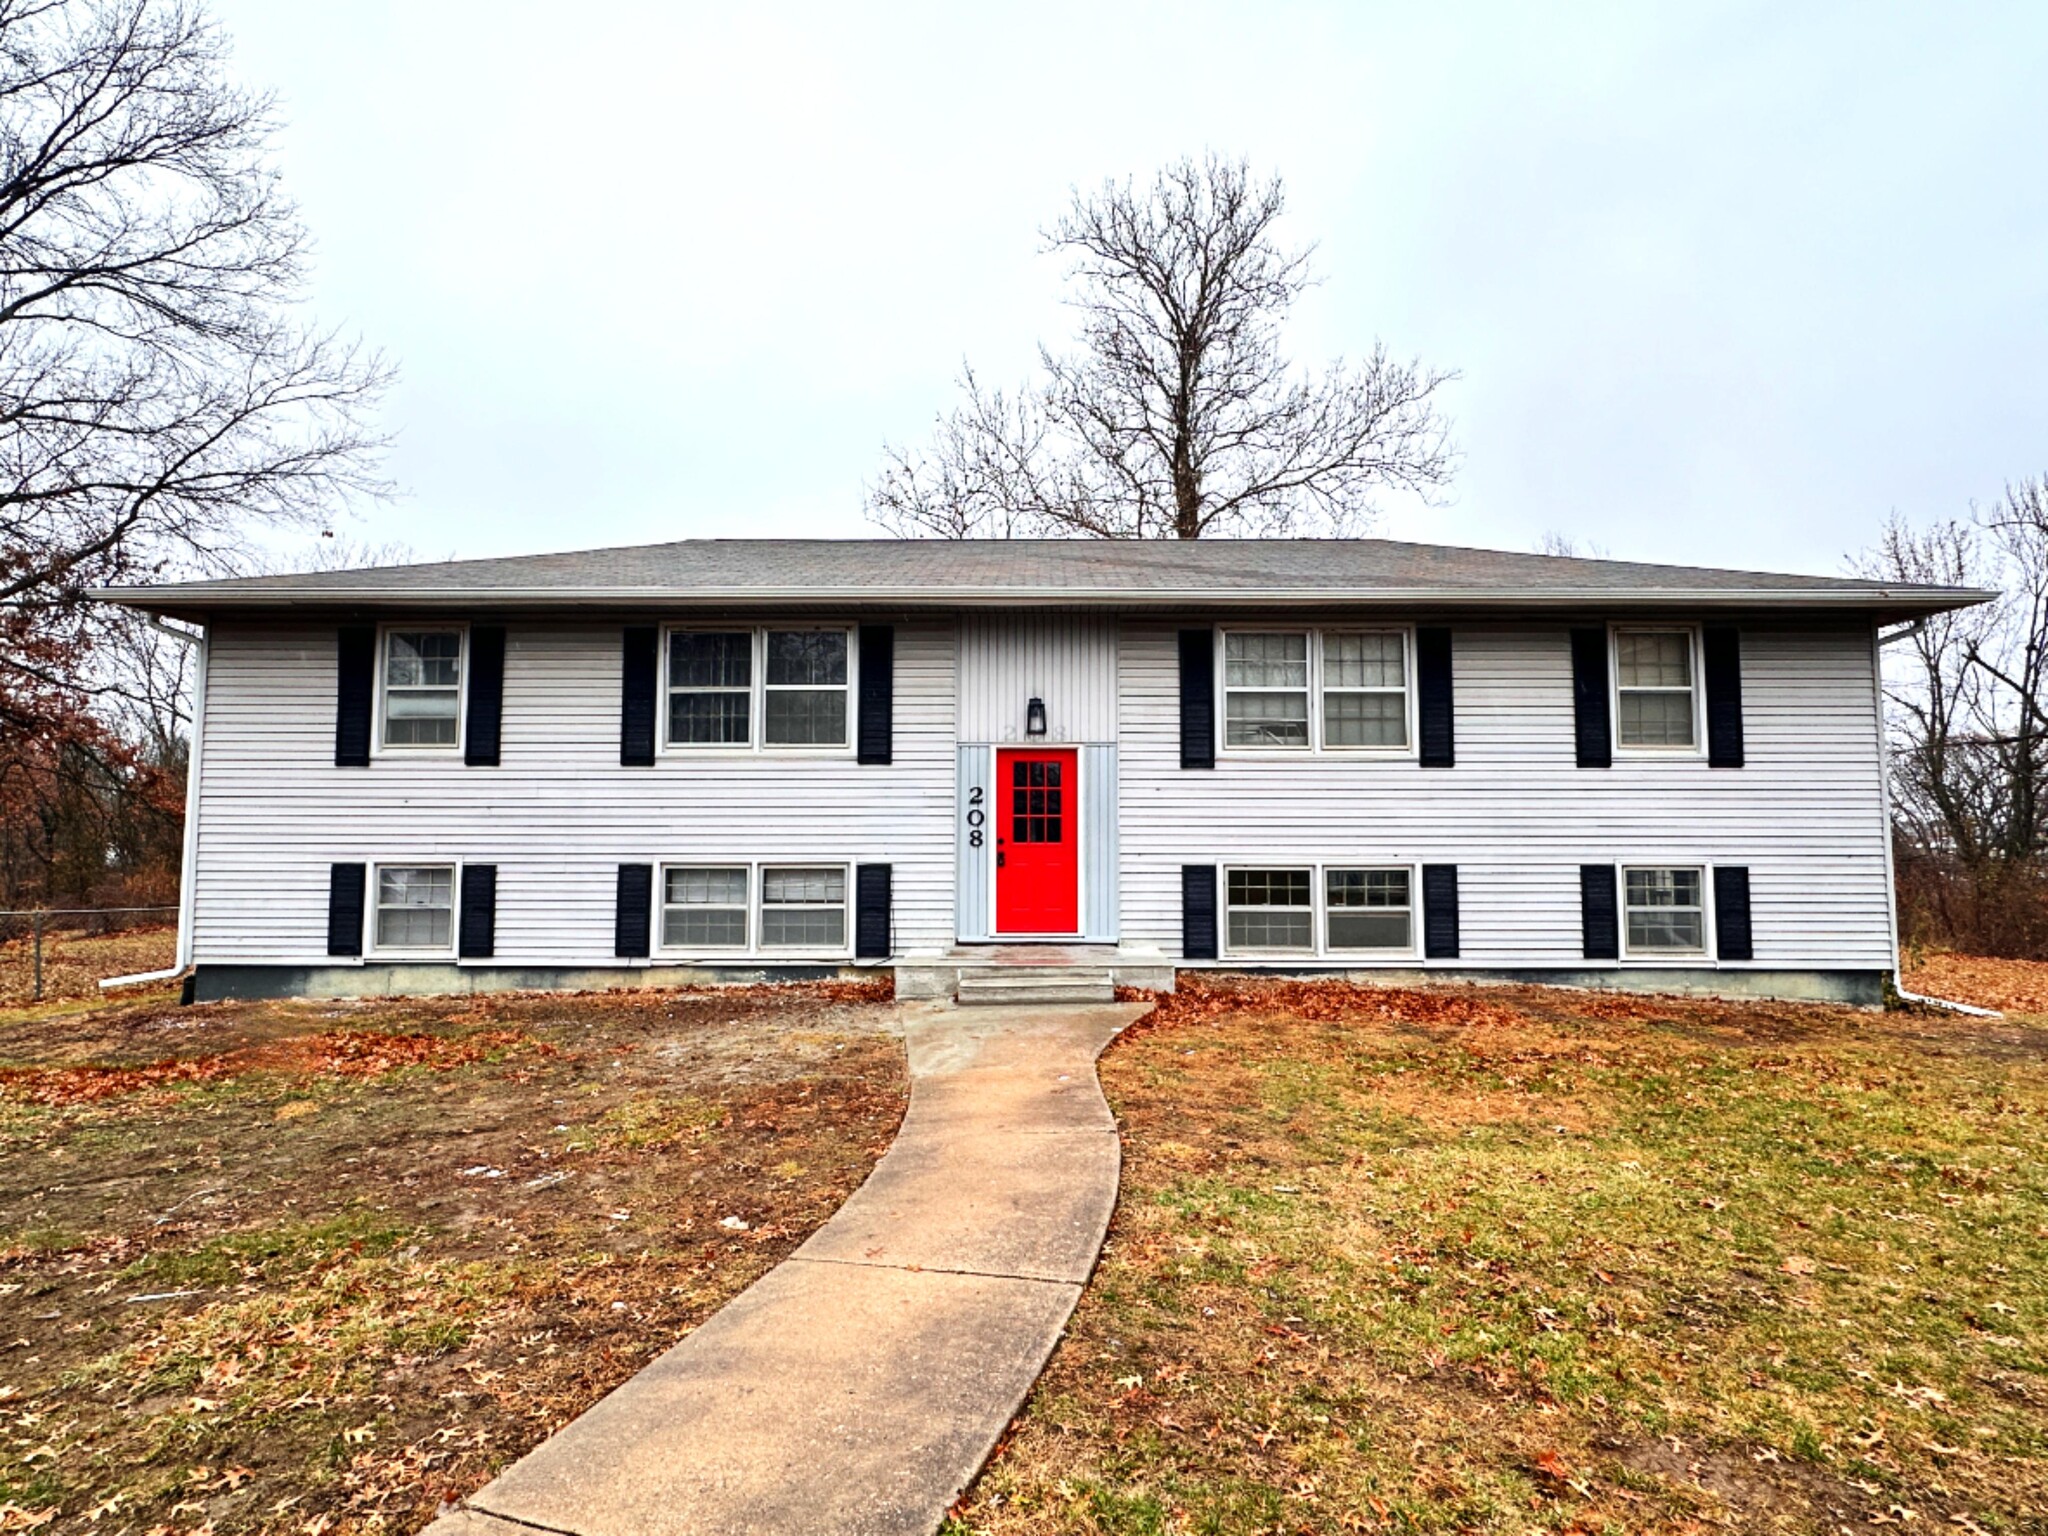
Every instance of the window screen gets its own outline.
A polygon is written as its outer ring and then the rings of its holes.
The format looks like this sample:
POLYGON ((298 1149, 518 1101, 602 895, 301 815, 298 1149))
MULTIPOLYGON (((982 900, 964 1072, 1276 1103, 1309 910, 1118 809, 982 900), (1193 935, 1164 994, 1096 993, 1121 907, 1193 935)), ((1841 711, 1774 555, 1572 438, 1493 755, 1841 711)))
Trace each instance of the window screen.
POLYGON ((376 946, 381 949, 446 950, 453 944, 454 871, 451 866, 413 867, 379 866, 375 923, 376 946))
POLYGON ((1306 870, 1231 870, 1227 876, 1228 941, 1231 949, 1312 949, 1314 942, 1311 874, 1306 870))
POLYGON ((846 878, 843 868, 775 868, 763 869, 762 912, 762 947, 836 949, 844 947, 846 931, 846 878))
POLYGON ((1407 950, 1413 947, 1411 875, 1407 869, 1332 869, 1326 871, 1326 904, 1327 946, 1332 950, 1407 950))
POLYGON ((392 747, 454 747, 457 741, 460 700, 462 637, 459 631, 389 631, 386 636, 383 701, 384 707, 383 744, 392 747))

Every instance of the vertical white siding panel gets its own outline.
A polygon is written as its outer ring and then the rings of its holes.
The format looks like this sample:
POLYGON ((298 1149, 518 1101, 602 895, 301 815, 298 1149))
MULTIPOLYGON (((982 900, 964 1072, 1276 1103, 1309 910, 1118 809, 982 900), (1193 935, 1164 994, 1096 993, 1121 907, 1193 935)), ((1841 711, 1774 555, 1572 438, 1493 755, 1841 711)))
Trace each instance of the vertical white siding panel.
POLYGON ((1747 767, 1713 771, 1702 761, 1620 761, 1608 771, 1574 766, 1570 661, 1565 625, 1458 625, 1454 637, 1457 767, 1300 754, 1221 758, 1213 771, 1178 768, 1178 664, 1174 624, 1129 621, 1121 638, 1121 811, 1124 938, 1179 950, 1179 864, 1211 861, 1456 863, 1459 867, 1463 965, 1577 964, 1581 958, 1577 865, 1610 860, 1743 863, 1751 867, 1757 965, 1877 968, 1890 965, 1886 848, 1869 629, 1746 628, 1742 633, 1747 767))
POLYGON ((994 743, 1025 741, 1026 704, 1032 696, 1044 700, 1048 715, 1047 741, 1068 744, 1115 742, 1117 731, 1117 624, 1113 615, 1049 609, 969 613, 960 618, 960 741, 994 743))
POLYGON ((991 858, 995 843, 994 750, 990 745, 959 745, 956 797, 961 810, 958 820, 956 852, 957 874, 957 935, 963 941, 986 941, 993 933, 993 916, 990 910, 991 858), (970 811, 980 809, 981 825, 971 826, 970 811), (975 806, 973 790, 980 789, 979 807, 975 806))
POLYGON ((202 963, 304 963, 324 960, 327 871, 331 861, 461 858, 500 866, 496 961, 507 964, 586 964, 611 958, 615 870, 619 862, 758 860, 892 863, 896 937, 903 948, 945 946, 953 932, 954 626, 935 620, 897 626, 894 764, 863 768, 850 757, 804 758, 770 753, 697 758, 665 754, 653 769, 618 765, 620 642, 617 624, 513 624, 508 631, 501 768, 466 768, 457 757, 379 757, 368 770, 332 767, 337 648, 332 627, 215 628, 196 876, 196 958, 202 963))
POLYGON ((1081 830, 1084 865, 1081 875, 1082 913, 1082 937, 1093 942, 1115 942, 1119 936, 1119 867, 1117 749, 1114 745, 1088 745, 1081 748, 1081 830))

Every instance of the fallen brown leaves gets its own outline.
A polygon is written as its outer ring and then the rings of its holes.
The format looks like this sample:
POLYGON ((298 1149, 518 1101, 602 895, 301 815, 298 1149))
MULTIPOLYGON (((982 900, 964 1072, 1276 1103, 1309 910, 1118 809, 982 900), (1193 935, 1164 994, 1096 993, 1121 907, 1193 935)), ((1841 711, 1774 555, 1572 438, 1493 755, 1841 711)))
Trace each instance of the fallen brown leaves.
POLYGON ((2048 962, 2004 959, 1940 953, 1921 955, 1903 967, 1901 979, 1905 989, 1925 995, 2020 1014, 2048 1014, 2048 962))
POLYGON ((1450 987, 1425 990, 1390 987, 1340 980, 1255 979, 1183 974, 1174 993, 1165 995, 1119 988, 1119 999, 1156 1001, 1155 1011, 1124 1032, 1127 1036, 1162 1029, 1215 1021, 1227 1015, 1253 1009, 1283 1012, 1300 1020, 1322 1023, 1353 1019, 1424 1025, 1500 1026, 1527 1023, 1526 1014, 1479 987, 1450 987))
POLYGON ((134 1067, 94 1066, 0 1068, 0 1096, 46 1106, 82 1104, 179 1084, 222 1081, 258 1071, 300 1076, 377 1077, 409 1066, 445 1071, 481 1060, 495 1052, 518 1051, 554 1056, 560 1048, 512 1030, 486 1031, 461 1037, 354 1030, 338 1030, 198 1057, 165 1060, 134 1067))

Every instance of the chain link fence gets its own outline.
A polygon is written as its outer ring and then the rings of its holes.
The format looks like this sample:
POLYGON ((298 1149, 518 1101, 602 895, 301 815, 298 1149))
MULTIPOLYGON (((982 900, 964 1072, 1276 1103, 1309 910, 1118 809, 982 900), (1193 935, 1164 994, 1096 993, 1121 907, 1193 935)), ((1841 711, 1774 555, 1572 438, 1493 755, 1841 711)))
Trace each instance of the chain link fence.
POLYGON ((101 979, 168 968, 175 960, 177 905, 0 909, 0 1005, 42 1002, 58 998, 94 997, 101 979))

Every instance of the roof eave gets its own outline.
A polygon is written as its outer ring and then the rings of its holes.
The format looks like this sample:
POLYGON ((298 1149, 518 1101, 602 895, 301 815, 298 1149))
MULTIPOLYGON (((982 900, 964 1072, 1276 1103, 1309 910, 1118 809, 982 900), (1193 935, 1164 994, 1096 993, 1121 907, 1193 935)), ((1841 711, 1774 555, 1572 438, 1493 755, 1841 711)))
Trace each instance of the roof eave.
POLYGON ((517 587, 419 589, 404 587, 233 590, 192 586, 92 588, 89 598, 160 613, 292 608, 355 609, 370 607, 507 607, 572 610, 593 608, 793 603, 834 606, 912 605, 933 607, 1030 605, 1146 607, 1150 608, 1339 605, 1355 606, 1565 608, 1644 606, 1812 608, 1874 610, 1897 617, 1914 617, 1990 602, 1996 592, 1966 588, 1571 588, 1540 591, 1446 587, 1382 588, 1165 589, 906 587, 698 588, 684 591, 658 586, 576 589, 517 587))

